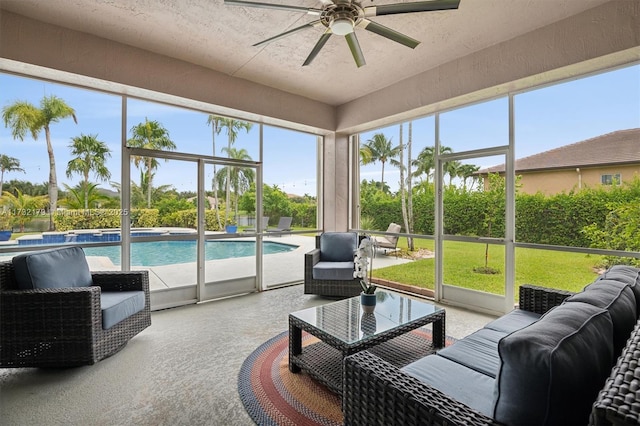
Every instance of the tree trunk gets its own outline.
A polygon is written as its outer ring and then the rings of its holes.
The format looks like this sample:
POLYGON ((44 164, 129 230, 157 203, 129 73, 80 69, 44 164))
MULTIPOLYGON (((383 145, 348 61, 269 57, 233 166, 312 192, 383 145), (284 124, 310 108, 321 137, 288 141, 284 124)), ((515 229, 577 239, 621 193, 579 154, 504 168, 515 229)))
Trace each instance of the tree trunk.
POLYGON ((152 180, 152 174, 151 170, 152 164, 152 159, 148 157, 147 170, 147 208, 151 208, 151 200, 152 180))
POLYGON ((57 184, 57 180, 55 163, 55 159, 50 137, 50 130, 48 125, 44 126, 46 141, 50 167, 49 174, 49 185, 48 189, 49 201, 49 230, 51 231, 55 230, 53 216, 56 212, 57 208, 58 191, 57 184))
MULTIPOLYGON (((408 195, 407 204, 407 214, 408 218, 407 222, 406 231, 409 234, 413 232, 414 220, 413 210, 412 189, 412 172, 411 168, 412 156, 412 122, 410 121, 408 125, 407 161, 407 191, 408 195)), ((414 241, 412 237, 407 237, 409 251, 415 251, 414 241)))
MULTIPOLYGON (((216 181, 217 175, 216 165, 214 162, 213 166, 213 170, 212 189, 214 198, 214 202, 215 206, 214 205, 216 219, 219 230, 223 229, 222 224, 220 219, 219 208, 218 204, 219 204, 218 198, 217 179, 216 181)), ((213 153, 214 158, 216 154, 215 135, 217 130, 217 125, 215 119, 212 123, 212 135, 213 153)))

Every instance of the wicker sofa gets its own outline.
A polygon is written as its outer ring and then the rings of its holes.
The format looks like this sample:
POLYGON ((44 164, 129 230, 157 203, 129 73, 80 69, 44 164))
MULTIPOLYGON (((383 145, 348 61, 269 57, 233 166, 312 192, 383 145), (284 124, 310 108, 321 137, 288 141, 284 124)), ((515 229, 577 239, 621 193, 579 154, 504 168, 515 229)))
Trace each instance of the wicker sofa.
POLYGON ((129 340, 151 324, 149 284, 148 271, 130 271, 90 272, 82 249, 77 246, 38 251, 14 257, 12 261, 0 263, 0 367, 66 367, 93 364, 115 353, 124 347, 129 340))
POLYGON ((345 358, 344 371, 343 410, 346 425, 509 424, 517 425, 534 424, 640 424, 640 320, 640 269, 616 265, 578 294, 526 285, 520 288, 519 308, 488 324, 483 328, 448 347, 402 368, 397 368, 366 351, 345 358))

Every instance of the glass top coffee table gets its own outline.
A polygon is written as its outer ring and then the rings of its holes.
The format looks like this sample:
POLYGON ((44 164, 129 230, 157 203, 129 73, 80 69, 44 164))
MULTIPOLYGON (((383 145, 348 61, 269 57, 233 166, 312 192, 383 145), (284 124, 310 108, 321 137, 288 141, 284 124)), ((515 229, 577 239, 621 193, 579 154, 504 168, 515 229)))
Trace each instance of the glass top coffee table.
POLYGON ((431 303, 414 299, 392 292, 378 289, 377 293, 377 302, 374 312, 370 314, 363 313, 358 296, 295 312, 289 314, 289 370, 296 374, 302 369, 337 394, 342 395, 342 365, 344 357, 366 349, 393 364, 400 367, 435 351, 445 345, 445 310, 431 303), (320 341, 302 347, 302 329, 318 338, 320 341), (431 342, 418 332, 411 331, 432 323, 432 337, 431 342))

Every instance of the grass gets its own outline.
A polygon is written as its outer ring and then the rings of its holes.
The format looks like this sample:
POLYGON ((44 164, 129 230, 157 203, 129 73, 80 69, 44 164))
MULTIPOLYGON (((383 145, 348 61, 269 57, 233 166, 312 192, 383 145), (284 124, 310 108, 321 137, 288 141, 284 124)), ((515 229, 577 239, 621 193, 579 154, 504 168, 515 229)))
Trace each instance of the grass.
MULTIPOLYGON (((530 249, 516 248, 516 288, 523 284, 531 284, 577 292, 597 277, 594 267, 600 259, 586 254, 530 249)), ((445 283, 475 290, 497 294, 504 294, 504 247, 495 245, 489 246, 489 258, 488 267, 500 271, 496 274, 484 274, 473 271, 485 267, 485 244, 445 241, 443 253, 445 283)), ((435 281, 435 259, 422 259, 409 263, 374 270, 374 276, 397 282, 433 290, 435 281)), ((433 250, 434 240, 415 240, 415 247, 433 250)), ((406 252, 406 239, 402 238, 397 244, 406 252)))

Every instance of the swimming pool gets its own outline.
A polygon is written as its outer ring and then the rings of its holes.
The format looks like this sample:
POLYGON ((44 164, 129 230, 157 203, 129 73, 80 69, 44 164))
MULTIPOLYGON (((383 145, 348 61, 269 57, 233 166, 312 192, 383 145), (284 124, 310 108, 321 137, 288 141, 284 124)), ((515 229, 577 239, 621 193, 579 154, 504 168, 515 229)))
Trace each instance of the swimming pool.
MULTIPOLYGON (((131 266, 158 266, 182 263, 195 262, 197 254, 196 241, 159 241, 155 242, 131 242, 131 266)), ((251 256, 255 255, 256 241, 205 241, 205 260, 213 260, 251 256)), ((116 265, 120 265, 120 246, 108 246, 106 247, 83 247, 87 256, 106 256, 116 265)), ((294 245, 268 241, 263 243, 263 251, 264 255, 288 252, 298 248, 294 245)))

